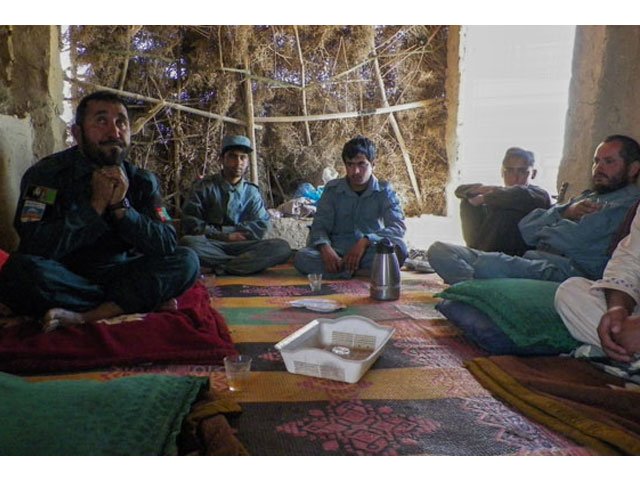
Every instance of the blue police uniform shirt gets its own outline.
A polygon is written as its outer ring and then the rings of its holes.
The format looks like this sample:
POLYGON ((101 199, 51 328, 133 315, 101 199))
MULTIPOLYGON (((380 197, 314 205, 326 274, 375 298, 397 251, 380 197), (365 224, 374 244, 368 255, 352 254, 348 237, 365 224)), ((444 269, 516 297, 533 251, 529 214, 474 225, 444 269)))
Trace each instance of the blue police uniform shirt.
POLYGON ((613 237, 620 226, 628 210, 640 196, 640 189, 635 185, 629 185, 621 189, 603 194, 587 191, 568 203, 554 206, 548 209, 536 209, 523 218, 518 224, 524 240, 529 245, 533 246, 542 253, 546 252, 570 258, 573 264, 590 278, 600 278, 610 257, 609 248, 613 237), (570 205, 584 199, 597 201, 605 205, 601 210, 584 216, 578 221, 563 218, 562 214, 570 205))
POLYGON ((270 227, 270 217, 267 211, 258 186, 243 179, 236 185, 232 185, 224 179, 220 172, 200 180, 193 188, 183 208, 183 231, 185 235, 204 235, 212 239, 226 240, 228 234, 237 231, 245 233, 249 240, 261 240, 270 227))
POLYGON ((345 253, 360 239, 365 236, 373 243, 377 242, 384 237, 389 238, 393 243, 402 244, 406 228, 403 211, 396 193, 388 182, 378 180, 373 174, 367 189, 359 195, 351 189, 346 178, 335 179, 327 183, 318 204, 311 228, 309 245, 316 247, 322 244, 330 244, 336 251, 345 253))

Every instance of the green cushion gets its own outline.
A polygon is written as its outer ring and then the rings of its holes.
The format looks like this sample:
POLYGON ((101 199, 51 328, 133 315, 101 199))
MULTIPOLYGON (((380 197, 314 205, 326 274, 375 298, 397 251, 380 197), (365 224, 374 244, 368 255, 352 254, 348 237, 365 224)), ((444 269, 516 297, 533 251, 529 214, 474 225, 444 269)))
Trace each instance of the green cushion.
POLYGON ((494 279, 472 280, 455 284, 436 296, 468 304, 483 312, 519 347, 549 347, 560 352, 569 352, 580 344, 571 336, 554 307, 554 297, 559 283, 539 280, 504 278, 494 279))
POLYGON ((104 382, 89 380, 50 381, 31 383, 19 377, 0 373, 0 452, 4 455, 148 455, 177 454, 177 437, 180 432, 182 423, 201 389, 206 386, 207 378, 148 375, 126 377, 104 382))

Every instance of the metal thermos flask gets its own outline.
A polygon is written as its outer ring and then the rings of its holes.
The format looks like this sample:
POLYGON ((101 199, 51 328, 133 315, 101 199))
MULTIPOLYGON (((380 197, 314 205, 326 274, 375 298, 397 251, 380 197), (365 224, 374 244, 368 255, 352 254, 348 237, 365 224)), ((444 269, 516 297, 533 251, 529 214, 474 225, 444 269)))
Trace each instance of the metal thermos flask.
POLYGON ((374 256, 371 272, 370 285, 370 297, 377 300, 395 300, 399 298, 400 294, 400 270, 398 261, 392 242, 387 238, 383 238, 376 246, 376 252, 374 256))

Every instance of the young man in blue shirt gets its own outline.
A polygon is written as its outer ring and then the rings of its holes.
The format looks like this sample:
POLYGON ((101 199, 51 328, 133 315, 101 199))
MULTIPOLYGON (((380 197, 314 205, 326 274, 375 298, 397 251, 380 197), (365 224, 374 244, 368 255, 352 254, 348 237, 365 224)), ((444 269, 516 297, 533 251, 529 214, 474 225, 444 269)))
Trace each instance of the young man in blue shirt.
POLYGON ((373 175, 376 157, 376 149, 372 141, 360 135, 347 142, 343 148, 342 157, 346 170, 346 177, 328 182, 317 205, 317 210, 311 228, 308 246, 298 251, 294 259, 295 268, 303 274, 314 273, 321 273, 328 278, 350 278, 359 270, 367 271, 371 268, 375 251, 375 244, 383 238, 390 239, 395 249, 401 266, 407 256, 407 248, 403 239, 406 229, 402 207, 394 190, 388 182, 379 180, 373 175))

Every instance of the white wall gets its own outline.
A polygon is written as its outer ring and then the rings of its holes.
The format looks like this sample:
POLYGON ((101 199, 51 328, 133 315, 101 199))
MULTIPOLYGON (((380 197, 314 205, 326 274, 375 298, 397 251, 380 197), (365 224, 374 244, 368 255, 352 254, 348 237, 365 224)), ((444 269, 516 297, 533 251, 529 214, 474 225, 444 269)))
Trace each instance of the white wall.
POLYGON ((475 182, 501 184, 500 163, 505 150, 512 146, 519 146, 534 152, 539 173, 535 183, 555 194, 557 172, 563 149, 564 129, 567 109, 575 26, 465 26, 462 30, 461 80, 458 137, 460 142, 459 157, 452 182, 457 184, 475 182))
POLYGON ((502 184, 500 169, 503 154, 510 146, 519 146, 535 152, 538 178, 534 181, 555 196, 558 167, 562 156, 565 122, 567 112, 575 27, 571 26, 463 26, 461 30, 460 55, 460 85, 457 135, 458 143, 458 158, 453 160, 452 176, 448 189, 448 217, 427 216, 407 219, 407 241, 411 248, 425 249, 436 240, 463 244, 459 217, 459 201, 453 195, 454 188, 463 183, 502 184))

